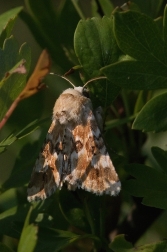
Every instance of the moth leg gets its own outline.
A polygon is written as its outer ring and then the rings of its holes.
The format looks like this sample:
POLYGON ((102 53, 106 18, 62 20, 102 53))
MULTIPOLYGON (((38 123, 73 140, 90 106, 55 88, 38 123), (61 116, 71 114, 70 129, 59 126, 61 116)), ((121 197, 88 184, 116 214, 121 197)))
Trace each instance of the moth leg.
POLYGON ((101 132, 103 132, 104 125, 103 118, 103 114, 104 116, 103 110, 101 106, 99 106, 99 107, 95 109, 94 114, 97 124, 101 132))

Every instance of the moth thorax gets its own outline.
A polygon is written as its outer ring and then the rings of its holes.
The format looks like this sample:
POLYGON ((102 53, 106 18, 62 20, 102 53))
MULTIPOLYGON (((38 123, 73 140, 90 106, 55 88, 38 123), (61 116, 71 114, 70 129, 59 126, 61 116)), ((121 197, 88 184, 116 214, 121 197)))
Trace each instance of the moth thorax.
POLYGON ((78 87, 74 87, 74 90, 78 91, 79 93, 83 94, 83 87, 79 86, 78 87))
POLYGON ((82 97, 82 92, 83 88, 81 87, 79 87, 75 88, 77 87, 73 88, 69 88, 65 90, 62 94, 70 94, 76 96, 81 95, 82 97), (79 90, 77 88, 81 88, 79 90))

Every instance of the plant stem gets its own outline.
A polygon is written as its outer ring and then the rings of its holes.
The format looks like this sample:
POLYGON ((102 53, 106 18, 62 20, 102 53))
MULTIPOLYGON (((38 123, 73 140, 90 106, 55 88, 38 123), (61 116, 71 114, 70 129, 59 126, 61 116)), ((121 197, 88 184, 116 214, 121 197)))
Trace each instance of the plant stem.
POLYGON ((126 117, 122 119, 113 119, 109 121, 108 120, 105 124, 105 129, 107 130, 112 128, 117 127, 123 124, 128 123, 135 119, 135 118, 137 114, 137 113, 131 116, 127 117, 126 117))
POLYGON ((81 19, 85 20, 85 18, 82 11, 81 10, 77 2, 79 2, 75 0, 71 0, 71 1, 75 8, 77 12, 81 19))
MULTIPOLYGON (((95 229, 92 216, 90 210, 89 209, 87 198, 84 198, 83 200, 84 206, 85 214, 89 223, 91 229, 91 233, 94 235, 96 235, 95 229)), ((96 246, 95 247, 94 245, 93 252, 97 252, 96 246)))
POLYGON ((94 236, 96 232, 95 233, 95 229, 92 216, 91 215, 87 201, 87 198, 84 198, 83 200, 85 213, 88 221, 91 229, 91 232, 94 236))
POLYGON ((0 122, 0 129, 4 126, 11 115, 17 106, 20 100, 20 97, 18 97, 12 104, 3 118, 0 122))
MULTIPOLYGON (((131 114, 128 101, 126 90, 122 90, 122 97, 125 108, 126 117, 130 117, 131 114)), ((129 132, 130 147, 131 145, 132 149, 135 145, 133 134, 132 130, 127 131, 129 132)))
POLYGON ((125 90, 122 90, 121 94, 122 92, 122 97, 125 109, 126 115, 129 116, 130 116, 130 110, 128 102, 127 95, 125 90))
POLYGON ((105 205, 104 207, 105 203, 105 196, 103 196, 102 198, 101 196, 100 203, 100 210, 99 208, 100 216, 100 237, 104 238, 105 234, 104 225, 105 225, 104 221, 105 217, 104 218, 105 214, 105 211, 104 213, 105 205))

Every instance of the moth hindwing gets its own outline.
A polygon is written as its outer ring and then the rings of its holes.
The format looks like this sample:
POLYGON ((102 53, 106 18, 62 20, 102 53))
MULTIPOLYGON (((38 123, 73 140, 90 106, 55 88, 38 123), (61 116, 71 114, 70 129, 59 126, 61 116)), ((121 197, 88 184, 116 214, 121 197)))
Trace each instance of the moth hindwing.
POLYGON ((66 182, 68 189, 73 190, 77 188, 81 188, 98 195, 107 194, 112 195, 116 195, 119 193, 121 186, 119 179, 106 148, 93 112, 91 100, 83 95, 83 88, 79 87, 75 87, 74 89, 70 88, 63 92, 56 101, 53 111, 53 118, 41 151, 33 169, 30 182, 28 186, 28 200, 31 201, 44 199, 52 194, 57 189, 61 189, 62 185, 66 182))

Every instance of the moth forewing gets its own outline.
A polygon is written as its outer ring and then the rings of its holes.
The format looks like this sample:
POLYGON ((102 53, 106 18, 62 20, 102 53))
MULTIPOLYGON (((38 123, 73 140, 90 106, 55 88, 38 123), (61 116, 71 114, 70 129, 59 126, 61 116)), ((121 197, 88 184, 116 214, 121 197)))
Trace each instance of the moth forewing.
POLYGON ((116 195, 119 193, 121 186, 119 179, 106 148, 99 128, 93 113, 91 100, 83 95, 83 87, 77 87, 73 89, 71 88, 64 91, 57 100, 54 107, 52 123, 48 131, 44 144, 34 167, 29 185, 28 186, 28 200, 30 201, 44 199, 52 194, 57 189, 61 189, 62 185, 66 182, 68 189, 72 189, 81 188, 98 195, 107 194, 112 195, 116 195))

